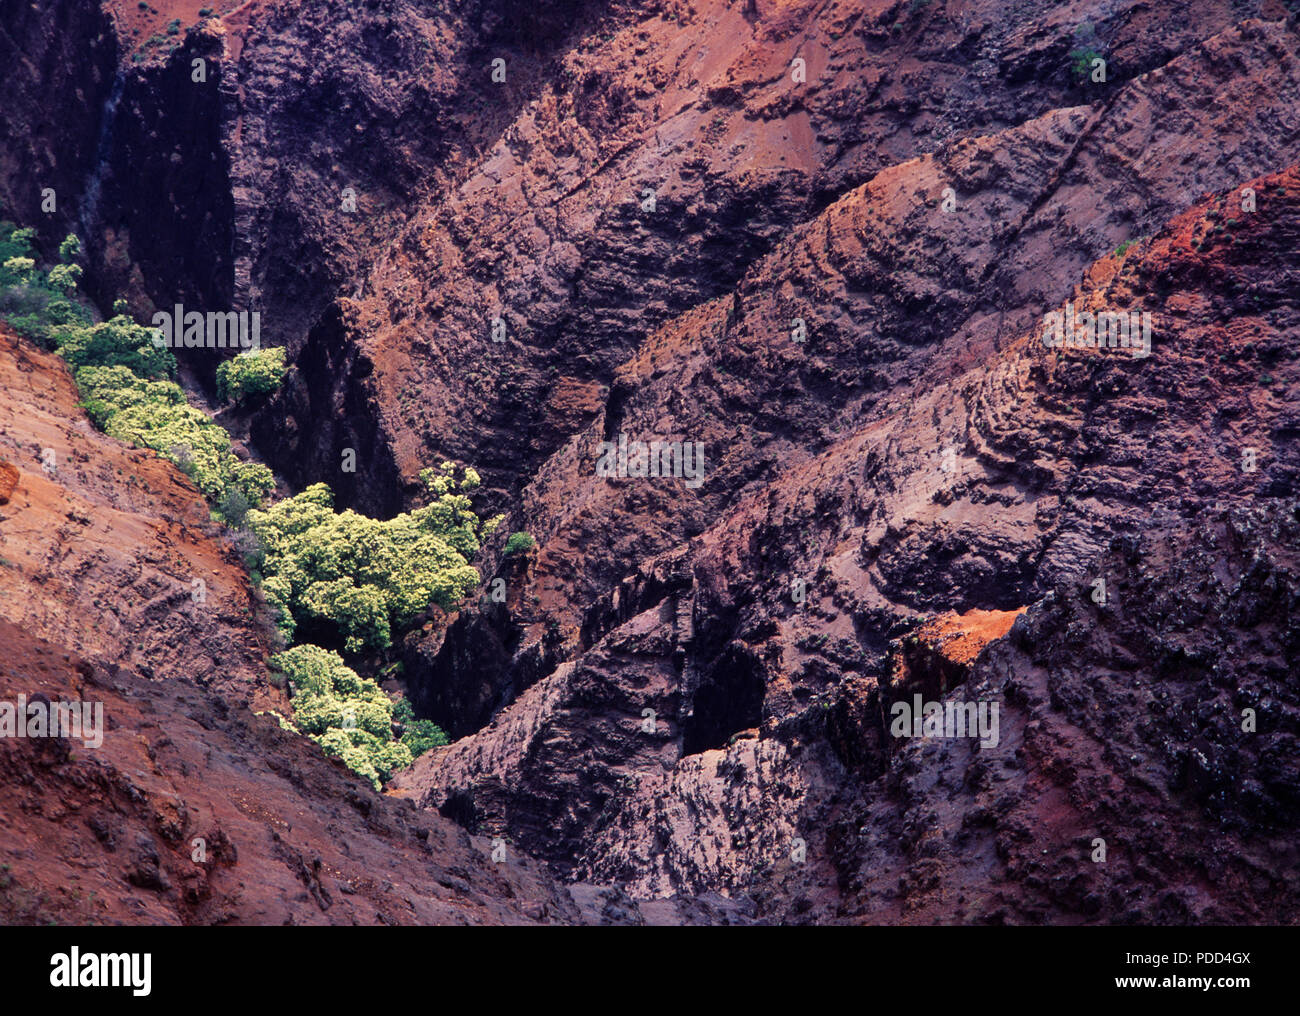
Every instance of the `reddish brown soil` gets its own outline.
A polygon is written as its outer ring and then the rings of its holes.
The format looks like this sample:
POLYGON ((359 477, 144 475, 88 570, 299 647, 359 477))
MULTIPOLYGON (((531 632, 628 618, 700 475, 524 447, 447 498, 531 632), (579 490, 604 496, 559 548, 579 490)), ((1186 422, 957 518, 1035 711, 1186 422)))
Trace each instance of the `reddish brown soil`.
POLYGON ((16 466, 9 462, 0 461, 0 506, 8 503, 16 488, 20 479, 20 473, 16 466))
POLYGON ((474 842, 447 821, 430 821, 380 798, 303 739, 284 735, 272 719, 233 709, 180 676, 152 683, 124 670, 113 676, 0 620, 0 702, 43 693, 52 701, 102 703, 108 730, 99 749, 71 740, 0 740, 0 779, 5 785, 5 821, 0 826, 0 923, 297 924, 511 923, 576 920, 576 907, 556 894, 547 875, 518 857, 493 865, 485 841, 474 842))
POLYGON ((201 22, 216 18, 232 43, 232 56, 237 56, 243 33, 258 9, 268 5, 268 0, 148 0, 143 8, 137 0, 111 0, 103 5, 114 19, 118 35, 126 44, 123 51, 124 59, 140 51, 155 59, 167 56, 171 48, 181 45, 187 31, 201 22), (159 35, 166 41, 161 47, 147 47, 146 42, 159 35), (169 35, 166 28, 176 19, 180 21, 178 33, 169 35))
POLYGON ((74 382, 59 357, 34 350, 9 331, 0 329, 0 379, 7 397, 0 405, 0 454, 23 468, 0 523, 0 595, 6 618, 34 636, 62 646, 97 665, 167 680, 177 675, 220 690, 233 701, 284 711, 284 695, 266 683, 263 662, 267 644, 255 621, 256 605, 242 561, 210 520, 206 504, 190 481, 152 451, 130 448, 95 431, 80 409, 74 382), (196 580, 207 602, 195 602, 196 580))
POLYGON ((930 646, 953 664, 971 665, 988 644, 1005 636, 1018 616, 1023 613, 1022 609, 1009 611, 987 611, 975 610, 962 614, 946 614, 922 626, 916 633, 916 637, 930 646))

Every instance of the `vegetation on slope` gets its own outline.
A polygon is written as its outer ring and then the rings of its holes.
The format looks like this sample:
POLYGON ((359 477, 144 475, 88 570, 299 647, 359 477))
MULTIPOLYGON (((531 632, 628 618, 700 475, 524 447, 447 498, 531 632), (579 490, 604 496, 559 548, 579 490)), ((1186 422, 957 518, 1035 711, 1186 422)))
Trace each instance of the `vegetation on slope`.
POLYGON ((330 487, 318 483, 264 511, 249 512, 248 521, 262 548, 259 561, 266 598, 281 611, 281 630, 289 641, 305 616, 322 619, 336 625, 348 652, 389 648, 394 627, 401 627, 432 602, 449 610, 479 584, 479 573, 468 563, 481 547, 481 538, 495 528, 500 519, 480 522, 464 492, 479 486, 479 476, 467 469, 458 482, 453 463, 444 463, 440 471, 426 469, 420 475, 432 500, 423 507, 387 520, 370 519, 353 511, 334 512, 330 487))
POLYGON ((219 365, 216 372, 216 379, 219 396, 224 400, 237 403, 272 393, 280 387, 286 375, 285 351, 282 346, 247 350, 219 365))
MULTIPOLYGON (((430 503, 389 520, 374 520, 350 511, 334 512, 331 488, 322 483, 268 506, 276 482, 268 467, 236 458, 226 429, 189 404, 175 378, 178 366, 171 351, 154 343, 154 331, 131 320, 120 300, 111 319, 96 324, 87 308, 72 298, 81 273, 78 240, 70 235, 60 247, 60 264, 40 270, 32 245, 34 231, 0 221, 0 313, 11 327, 44 349, 57 351, 72 368, 89 419, 111 436, 158 452, 188 474, 212 506, 214 517, 245 536, 246 560, 268 603, 278 611, 280 632, 289 645, 304 619, 335 631, 347 653, 390 647, 393 633, 432 603, 450 610, 478 585, 479 573, 469 562, 501 519, 479 520, 466 493, 479 486, 479 475, 467 468, 458 479, 452 462, 421 472, 430 503)), ((289 678, 294 718, 282 724, 315 740, 326 754, 338 758, 377 788, 425 751, 447 743, 446 734, 429 720, 417 720, 405 699, 395 705, 374 680, 360 677, 336 651, 303 643, 272 656, 270 662, 289 678)), ((220 397, 237 403, 275 391, 287 375, 283 348, 244 352, 217 368, 220 397)))

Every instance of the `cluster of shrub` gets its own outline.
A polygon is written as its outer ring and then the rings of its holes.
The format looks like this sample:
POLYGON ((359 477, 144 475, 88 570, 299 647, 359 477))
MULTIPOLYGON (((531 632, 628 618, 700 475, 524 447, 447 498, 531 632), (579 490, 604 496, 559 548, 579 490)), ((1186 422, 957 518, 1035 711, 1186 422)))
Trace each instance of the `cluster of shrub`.
POLYGON ((293 723, 280 719, 281 724, 313 738, 327 755, 340 758, 350 769, 369 780, 376 789, 426 751, 449 743, 446 734, 430 720, 417 720, 406 698, 393 703, 374 680, 360 677, 338 654, 314 645, 299 645, 271 657, 271 663, 287 675, 292 687, 293 723), (402 732, 394 737, 395 727, 402 732))
POLYGON ((281 633, 291 642, 299 623, 305 619, 328 621, 343 638, 345 651, 356 654, 366 648, 382 650, 391 646, 393 629, 404 627, 432 602, 449 611, 479 584, 479 573, 469 562, 480 549, 482 538, 498 526, 500 517, 481 522, 464 492, 479 486, 478 474, 468 468, 458 481, 452 463, 444 463, 440 470, 425 469, 420 475, 431 500, 424 506, 386 520, 372 519, 352 511, 334 512, 330 487, 317 483, 265 510, 249 511, 247 522, 258 542, 249 566, 259 573, 264 597, 279 611, 281 633))
MULTIPOLYGON (((421 472, 429 503, 388 520, 371 519, 351 511, 335 512, 330 487, 317 483, 297 495, 268 505, 275 483, 266 466, 241 461, 232 453, 229 434, 209 416, 190 406, 175 379, 177 364, 171 351, 153 343, 153 330, 133 321, 120 300, 110 321, 97 322, 75 298, 80 244, 72 235, 60 246, 60 264, 39 270, 32 247, 33 232, 0 222, 0 312, 10 325, 43 348, 59 351, 73 370, 88 416, 106 433, 164 455, 190 476, 212 506, 214 515, 239 535, 251 573, 277 617, 277 626, 288 646, 303 623, 335 632, 347 654, 390 648, 394 633, 433 603, 450 610, 478 585, 479 573, 469 562, 502 519, 479 520, 467 495, 481 480, 471 468, 458 473, 452 462, 421 472)), ((361 678, 337 651, 302 643, 273 656, 270 662, 288 678, 294 717, 279 722, 308 736, 377 787, 429 748, 448 743, 445 733, 429 720, 417 720, 405 699, 395 705, 373 680, 361 678)), ((219 366, 217 380, 220 397, 235 402, 266 395, 281 386, 286 370, 282 347, 244 352, 219 366)), ((513 534, 509 552, 522 551, 533 543, 528 534, 513 534)))
MULTIPOLYGON (((262 505, 274 488, 274 478, 266 466, 242 461, 233 454, 228 433, 207 415, 190 406, 175 379, 177 366, 172 352, 153 343, 154 331, 133 321, 120 300, 111 319, 95 323, 86 307, 73 299, 81 268, 73 260, 81 253, 76 236, 69 235, 59 247, 60 263, 46 270, 37 269, 32 245, 33 231, 0 222, 0 309, 10 326, 44 349, 57 351, 71 367, 89 418, 103 431, 131 444, 151 448, 177 465, 196 483, 222 520, 238 525, 248 508, 262 505)), ((242 397, 241 378, 274 375, 277 387, 284 376, 284 350, 266 348, 243 355, 231 390, 242 397)))
MULTIPOLYGON (((444 463, 440 469, 421 471, 430 503, 386 520, 375 520, 351 511, 335 512, 330 487, 318 483, 267 508, 248 511, 246 523, 253 537, 246 559, 266 601, 277 613, 277 625, 286 643, 292 643, 301 624, 336 633, 348 654, 390 648, 394 631, 405 627, 432 603, 450 610, 479 585, 479 573, 469 562, 501 519, 479 520, 464 492, 479 486, 478 474, 467 468, 458 480, 453 463, 444 463)), ((416 719, 405 698, 395 705, 373 680, 360 678, 336 651, 302 643, 272 657, 271 662, 287 676, 292 694, 293 722, 280 721, 316 740, 327 755, 336 756, 377 787, 428 749, 449 743, 445 733, 431 721, 416 719)))

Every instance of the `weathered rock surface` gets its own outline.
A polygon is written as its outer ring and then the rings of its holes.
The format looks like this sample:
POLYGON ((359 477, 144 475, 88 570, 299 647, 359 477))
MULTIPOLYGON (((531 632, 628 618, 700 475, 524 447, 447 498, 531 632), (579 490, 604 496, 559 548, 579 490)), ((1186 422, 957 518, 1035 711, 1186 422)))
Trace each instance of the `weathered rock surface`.
MULTIPOLYGON (((1075 83, 1067 56, 1078 21, 1052 4, 987 5, 960 15, 849 3, 785 3, 748 22, 739 3, 690 4, 588 6, 554 53, 550 79, 491 85, 487 56, 455 78, 468 125, 487 127, 482 101, 514 112, 461 151, 465 166, 452 181, 441 177, 351 292, 311 330, 302 357, 311 368, 268 411, 258 439, 295 479, 328 476, 372 510, 393 510, 398 477, 410 492, 418 468, 440 454, 476 463, 501 505, 565 439, 602 414, 607 425, 620 417, 629 389, 617 373, 658 325, 712 298, 728 296, 747 269, 830 203, 893 165, 1044 116, 1049 120, 1007 155, 967 149, 958 174, 905 182, 935 202, 944 183, 985 194, 979 214, 949 224, 950 240, 919 256, 940 279, 892 282, 912 345, 923 344, 943 331, 944 318, 914 320, 936 289, 962 281, 989 303, 1001 298, 971 284, 1023 238, 1019 220, 1070 181, 1075 141, 1086 141, 1116 105, 1173 151, 1152 161, 1172 171, 1129 183, 1105 222, 1090 223, 1103 196, 1089 192, 1058 231, 1066 241, 1055 266, 1066 279, 1123 239, 1154 228, 1195 195, 1277 167, 1296 153, 1287 97, 1295 94, 1294 36, 1281 24, 1248 29, 1245 42, 1219 5, 1195 5, 1157 31, 1137 4, 1099 25, 1113 66, 1104 89, 1075 83), (1230 158, 1193 140, 1151 107, 1220 99, 1230 158), (1239 98, 1229 104, 1213 63, 1248 59, 1239 98), (1167 85, 1129 84, 1185 51, 1190 63, 1167 85), (948 252, 982 228, 994 238, 954 265, 948 252), (355 479, 337 471, 342 447, 357 448, 362 461, 355 479), (1027 156, 1037 165, 1021 178, 1013 163, 1027 156), (795 82, 794 59, 805 60, 806 82, 795 82), (492 341, 495 321, 505 326, 504 341, 492 341), (1228 33, 1205 54, 1201 42, 1228 33), (1255 87, 1256 72, 1276 87, 1255 87)), ((911 236, 894 237, 895 222, 917 211, 914 192, 871 230, 864 246, 894 255, 911 236)), ((1140 147, 1116 117, 1108 158, 1140 147)), ((1059 202, 1053 202, 1032 231, 1051 229, 1059 202)), ((1042 265, 1042 248, 1024 246, 1024 264, 1042 265)), ((416 145, 393 139, 402 157, 416 145)), ((1080 178, 1095 179, 1087 159, 1080 178)))
POLYGON ((161 682, 180 678, 218 691, 231 702, 284 710, 285 697, 265 681, 266 629, 255 624, 257 605, 243 562, 211 519, 201 495, 184 475, 152 451, 131 448, 95 430, 80 408, 75 383, 60 357, 36 350, 9 331, 0 327, 0 456, 23 467, 0 517, 0 613, 33 637, 58 645, 107 671, 128 670, 161 682))
MULTIPOLYGON (((1187 212, 1149 240, 1090 269, 1072 297, 1078 309, 1149 307, 1157 323, 1150 358, 1122 350, 1044 349, 1037 328, 954 380, 917 385, 899 410, 872 415, 815 459, 777 457, 772 476, 684 547, 664 553, 587 614, 576 638, 585 651, 525 692, 484 730, 420 762, 406 782, 425 789, 425 800, 477 828, 507 828, 563 870, 652 894, 725 887, 758 900, 760 916, 776 919, 903 919, 916 908, 922 920, 1064 919, 1069 905, 998 858, 978 875, 986 887, 1010 878, 1017 889, 975 905, 915 903, 910 886, 925 857, 881 845, 884 828, 900 828, 893 788, 917 750, 887 737, 888 705, 914 688, 938 697, 971 671, 972 652, 944 654, 948 620, 919 627, 923 653, 894 641, 942 609, 1012 611, 1034 603, 1022 621, 1038 632, 1051 626, 1037 620, 1067 590, 1086 603, 1098 578, 1121 611, 1107 548, 1189 538, 1197 526, 1244 526, 1269 561, 1293 553, 1294 527, 1273 517, 1291 509, 1300 457, 1295 435, 1297 225, 1300 221, 1300 170, 1245 181, 1261 204, 1238 220, 1240 186, 1187 212), (871 873, 848 875, 843 856, 847 826, 872 838, 858 862, 871 873), (805 868, 788 860, 796 837, 809 849, 805 868), (1264 513, 1225 522, 1230 503, 1264 513), (653 735, 640 728, 644 709, 656 711, 653 735)), ((1101 920, 1259 919, 1249 894, 1207 892, 1184 910, 1157 899, 1155 878, 1136 861, 1127 886, 1075 916, 1101 920)), ((1190 574, 1149 569, 1143 599, 1230 604, 1247 565, 1225 551, 1206 570, 1216 584, 1193 594, 1190 574)), ((1111 750, 1097 727, 1092 740, 1072 739, 1041 763, 1048 774, 1100 758, 1120 769, 1098 777, 1122 785, 1130 756, 1177 753, 1175 740, 1133 742, 1127 755, 1111 750)), ((669 528, 673 509, 690 499, 680 481, 589 481, 594 498, 633 498, 669 528), (638 492, 657 483, 670 494, 658 503, 638 492)), ((1282 563, 1270 582, 1279 615, 1268 653, 1289 659, 1295 576, 1282 563)), ((1274 748, 1231 752, 1236 782, 1253 782, 1280 749, 1291 767, 1291 714, 1284 714, 1274 748)), ((1132 645, 1127 666, 1146 680, 1181 681, 1206 698, 1208 677, 1145 657, 1132 645)), ((1176 821, 1215 823, 1199 802, 1171 793, 1150 810, 1153 830, 1176 821)), ((1237 816, 1239 862, 1268 842, 1270 878, 1285 880, 1286 851, 1237 816)), ((1050 698, 1039 722, 1085 727, 1077 700, 1050 698)), ((1127 621, 1131 640, 1156 639, 1169 614, 1141 612, 1127 621)), ((965 778, 926 764, 919 804, 965 778)), ((1208 640, 1200 660, 1242 633, 1196 632, 1192 621, 1178 637, 1208 640)), ((1093 674, 1090 650, 1074 645, 1076 673, 1093 674)), ((1020 701, 1002 695, 1004 724, 1013 723, 1020 701)), ((694 414, 707 389, 702 385, 679 404, 694 414)), ((1128 715, 1121 722, 1154 739, 1155 729, 1128 715)), ((1294 696, 1281 668, 1270 693, 1294 696)), ((1283 894, 1276 917, 1294 914, 1294 894, 1283 894)), ((1004 737, 995 756, 1000 764, 1018 749, 1004 737)), ((952 831, 940 840, 957 855, 964 840, 952 831)), ((1168 865, 1192 879, 1190 856, 1168 865)), ((606 547, 634 535, 615 530, 605 536, 606 547)), ((691 434, 691 428, 668 424, 653 432, 691 434)), ((1178 762, 1163 775, 1178 786, 1178 762)))
MULTIPOLYGON (((262 0, 190 31, 173 54, 133 65, 93 14, 62 15, 68 34, 95 38, 93 80, 79 92, 72 52, 43 22, 3 0, 9 67, 19 100, 0 112, 0 197, 33 218, 33 181, 57 166, 93 236, 88 284, 103 302, 124 291, 139 311, 183 301, 262 308, 268 340, 289 345, 295 368, 284 390, 251 421, 251 440, 294 486, 326 479, 346 504, 383 515, 406 505, 420 467, 453 457, 484 473, 481 506, 538 537, 534 552, 483 561, 508 596, 423 622, 399 646, 413 702, 458 737, 399 781, 450 845, 445 818, 541 858, 572 890, 548 889, 548 872, 462 874, 484 903, 464 912, 412 876, 412 919, 613 921, 1214 922, 1297 920, 1297 742, 1297 308, 1300 238, 1300 34, 1286 4, 1181 4, 931 3, 789 0, 628 3, 262 0), (1070 301, 1081 310, 1151 313, 1153 353, 1044 348, 1042 318, 1070 301), (890 708, 915 694, 998 703, 999 741, 894 738, 890 708), (705 481, 596 477, 599 444, 621 436, 701 442, 705 481), (44 131, 39 80, 65 118, 44 131), (1076 69, 1081 54, 1107 60, 1104 82, 1076 69), (211 62, 206 84, 188 78, 194 57, 211 62)), ((134 502, 88 466, 56 485, 40 471, 39 445, 150 477, 157 462, 73 436, 57 408, 5 415, 0 454, 22 470, 5 518, 28 519, 9 590, 31 600, 10 618, 90 661, 128 660, 131 680, 187 666, 218 701, 268 699, 238 569, 200 529, 171 557, 134 502), (80 608, 74 577, 111 575, 113 587, 170 590, 199 562, 214 572, 234 648, 180 610, 80 608), (120 516, 75 507, 123 497, 120 516)), ((381 892, 345 919, 394 916, 381 892)), ((231 919, 302 916, 281 904, 231 919)), ((409 856, 390 842, 373 848, 400 868, 409 856)), ((112 3, 116 32, 140 20, 112 3)), ((73 219, 42 221, 47 244, 73 219)))

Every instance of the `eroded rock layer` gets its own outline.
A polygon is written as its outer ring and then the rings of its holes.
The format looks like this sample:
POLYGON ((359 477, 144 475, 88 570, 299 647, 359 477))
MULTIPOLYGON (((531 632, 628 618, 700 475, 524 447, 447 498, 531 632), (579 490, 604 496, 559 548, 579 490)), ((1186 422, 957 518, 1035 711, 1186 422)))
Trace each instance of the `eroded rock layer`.
MULTIPOLYGON (((1295 922, 1300 794, 1300 688, 1297 684, 1297 305, 1300 282, 1300 31, 1283 2, 1049 3, 1044 0, 660 0, 638 3, 567 0, 267 0, 189 11, 174 50, 134 55, 171 6, 63 4, 52 22, 0 0, 14 101, 0 111, 0 196, 54 245, 70 227, 87 231, 88 287, 104 305, 120 292, 140 314, 178 302, 263 311, 265 340, 290 347, 290 380, 251 420, 250 440, 291 486, 329 481, 341 504, 384 515, 410 504, 420 468, 451 457, 484 474, 478 506, 538 540, 521 554, 485 553, 483 595, 452 616, 431 610, 397 647, 412 702, 456 737, 398 780, 416 813, 362 793, 386 817, 364 863, 403 873, 356 896, 336 855, 251 873, 276 888, 256 907, 162 852, 147 914, 179 919, 1034 922, 1295 922), (703 476, 598 476, 603 442, 686 441, 703 450, 703 476), (998 728, 980 737, 900 737, 892 719, 915 699, 998 705, 998 728), (1151 348, 1050 348, 1042 342, 1046 315, 1122 315, 1151 348), (426 827, 419 840, 456 859, 456 894, 446 890, 402 829, 426 827), (479 852, 495 836, 545 863, 489 870, 479 852), (39 206, 44 179, 62 195, 52 216, 39 206), (182 903, 195 878, 206 902, 182 903)), ((4 604, 22 655, 69 654, 48 680, 90 682, 165 709, 164 677, 186 673, 180 701, 272 707, 249 585, 182 476, 89 430, 57 365, 10 342, 0 434, 4 604), (208 614, 186 607, 194 573, 210 574, 208 614)), ((347 778, 239 714, 184 735, 220 754, 265 742, 272 771, 327 774, 249 791, 309 812, 298 856, 353 807, 329 802, 347 778)), ((80 763, 19 753, 6 764, 23 787, 31 766, 80 763)), ((239 827, 274 856, 283 830, 239 827)), ((244 823, 214 797, 191 810, 244 823)), ((206 384, 216 359, 186 363, 187 376, 206 384)), ((33 789, 27 815, 53 807, 33 789)))

